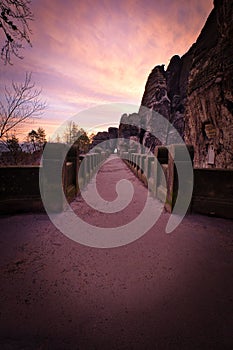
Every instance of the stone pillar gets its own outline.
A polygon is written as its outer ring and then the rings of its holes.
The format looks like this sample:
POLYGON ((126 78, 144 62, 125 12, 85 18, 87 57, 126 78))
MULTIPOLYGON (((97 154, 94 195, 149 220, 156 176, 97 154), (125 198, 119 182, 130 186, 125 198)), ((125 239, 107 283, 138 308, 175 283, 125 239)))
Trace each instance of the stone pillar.
POLYGON ((132 166, 132 154, 136 151, 134 149, 130 148, 128 151, 128 164, 131 169, 132 166))
POLYGON ((135 153, 131 153, 131 170, 134 171, 135 164, 135 160, 136 154, 135 153))
POLYGON ((167 188, 166 182, 163 181, 167 178, 166 177, 168 164, 168 148, 164 146, 156 146, 154 152, 155 158, 156 156, 157 162, 155 159, 154 166, 154 195, 165 203, 167 192, 166 186, 167 188))
POLYGON ((153 194, 151 195, 155 196, 155 160, 156 160, 154 156, 147 156, 146 160, 145 171, 145 180, 147 184, 149 191, 153 194))
POLYGON ((83 189, 84 185, 85 187, 86 181, 86 175, 85 177, 86 171, 86 167, 85 156, 86 155, 83 154, 79 155, 79 164, 78 179, 78 183, 79 189, 83 189))
POLYGON ((66 161, 68 162, 72 162, 73 166, 73 170, 75 174, 74 175, 75 181, 74 185, 76 189, 76 194, 79 193, 78 175, 79 169, 79 151, 77 147, 73 146, 69 149, 69 150, 67 154, 66 161))
POLYGON ((145 171, 146 164, 146 160, 147 156, 144 154, 143 153, 140 157, 140 167, 138 171, 138 176, 141 181, 145 184, 146 184, 146 178, 144 173, 145 171))
POLYGON ((101 163, 101 154, 99 153, 97 153, 97 164, 98 168, 101 163))
POLYGON ((129 153, 127 152, 122 152, 121 155, 121 157, 126 164, 128 165, 129 163, 129 153))
POLYGON ((85 157, 85 164, 86 168, 85 166, 86 174, 85 174, 86 176, 86 182, 88 183, 90 181, 91 177, 91 155, 89 154, 88 153, 85 157))
POLYGON ((46 210, 49 210, 51 212, 58 212, 63 211, 64 207, 66 190, 65 185, 65 166, 66 160, 65 156, 69 147, 65 145, 57 143, 52 143, 47 145, 42 158, 43 166, 41 170, 40 183, 42 193, 41 193, 46 203, 46 210))
POLYGON ((94 170, 94 154, 93 153, 88 155, 90 159, 90 180, 92 178, 94 170))
POLYGON ((194 151, 193 146, 181 145, 171 145, 168 147, 169 153, 168 160, 167 183, 167 198, 166 202, 165 207, 168 212, 172 212, 178 195, 178 190, 184 197, 189 190, 190 190, 190 186, 194 186, 189 181, 188 177, 179 189, 179 182, 177 170, 177 165, 182 173, 182 168, 185 173, 187 167, 187 163, 191 161, 193 164, 194 151), (191 159, 187 159, 186 155, 187 149, 189 154, 190 158, 191 159))
POLYGON ((140 159, 141 155, 140 153, 136 153, 135 156, 135 165, 134 170, 133 170, 136 176, 138 177, 138 172, 140 165, 140 159))
POLYGON ((101 161, 104 161, 106 157, 106 152, 102 151, 104 152, 101 152, 101 161))
POLYGON ((80 186, 82 183, 84 187, 89 181, 90 177, 90 157, 87 153, 86 155, 82 155, 81 157, 80 172, 81 170, 80 177, 80 181, 81 179, 80 186), (83 182, 82 180, 83 178, 83 182))

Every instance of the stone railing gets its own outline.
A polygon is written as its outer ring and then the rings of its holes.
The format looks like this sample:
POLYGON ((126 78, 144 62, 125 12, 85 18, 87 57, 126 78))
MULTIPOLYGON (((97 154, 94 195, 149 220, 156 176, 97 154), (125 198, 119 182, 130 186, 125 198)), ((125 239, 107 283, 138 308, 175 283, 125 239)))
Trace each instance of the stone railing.
POLYGON ((101 151, 103 152, 90 153, 85 155, 80 155, 79 158, 79 172, 77 172, 78 177, 77 182, 78 183, 80 188, 78 189, 82 189, 90 180, 94 175, 102 163, 106 158, 108 158, 109 154, 110 153, 106 152, 101 151))
POLYGON ((14 213, 17 212, 39 211, 43 210, 43 206, 40 195, 39 182, 39 174, 40 166, 5 166, 0 168, 0 214, 14 213))
MULTIPOLYGON (((0 167, 0 213, 4 214, 20 212, 31 212, 44 210, 39 185, 39 174, 45 165, 47 169, 47 180, 46 195, 53 198, 53 207, 49 209, 56 212, 63 210, 63 192, 69 202, 72 201, 82 188, 86 186, 101 164, 110 154, 106 152, 102 152, 79 155, 73 150, 68 152, 66 159, 62 168, 62 172, 60 180, 56 184, 56 172, 61 167, 59 161, 61 157, 61 153, 66 151, 65 145, 60 145, 47 159, 43 159, 43 166, 16 166, 0 167), (57 196, 54 201, 54 196, 57 196)), ((172 145, 167 147, 157 146, 153 155, 148 155, 137 153, 132 149, 122 155, 126 163, 133 172, 148 188, 153 196, 164 202, 167 211, 172 212, 175 204, 179 187, 179 181, 177 173, 177 164, 183 170, 187 165, 183 160, 183 146, 179 145, 172 145)), ((187 182, 186 186, 193 186, 193 192, 192 199, 189 211, 229 218, 233 218, 233 170, 215 169, 193 169, 194 183, 190 184, 187 182)), ((190 159, 193 160, 193 147, 187 147, 190 155, 190 159)))
POLYGON ((85 155, 79 155, 77 151, 72 148, 67 155, 64 164, 61 165, 62 154, 67 151, 67 146, 60 144, 54 144, 54 147, 47 158, 43 158, 42 166, 14 166, 0 167, 0 214, 7 214, 21 212, 33 212, 44 211, 44 208, 41 197, 41 190, 43 191, 43 185, 40 189, 39 183, 40 171, 46 168, 46 173, 44 191, 46 191, 45 196, 50 197, 52 205, 50 210, 56 212, 63 210, 64 206, 63 197, 64 192, 68 202, 72 201, 80 191, 80 187, 86 185, 97 170, 100 165, 110 154, 106 152, 96 153, 92 153, 85 155), (62 168, 61 176, 58 182, 56 174, 62 168), (83 162, 82 167, 80 162, 83 162))
MULTIPOLYGON (((175 162, 180 162, 185 167, 185 163, 182 157, 182 153, 186 147, 181 145, 172 145, 167 147, 161 146, 157 146, 155 149, 154 155, 150 155, 135 153, 131 150, 123 154, 123 157, 130 168, 134 173, 148 188, 153 196, 164 202, 167 210, 171 212, 174 207, 178 190, 178 179, 175 162)), ((193 159, 193 151, 192 147, 187 147, 190 157, 189 161, 193 159)))
POLYGON ((166 147, 162 146, 157 146, 153 155, 148 155, 137 153, 130 149, 122 154, 122 158, 133 172, 148 188, 152 195, 165 203, 165 207, 168 212, 172 212, 176 202, 178 190, 182 192, 185 188, 193 186, 193 191, 192 198, 188 212, 194 212, 228 218, 233 218, 233 170, 215 169, 193 169, 193 183, 189 183, 190 179, 184 179, 183 188, 179 188, 179 181, 177 171, 177 166, 185 171, 187 164, 183 157, 185 149, 189 152, 191 162, 193 162, 194 151, 192 146, 176 145, 171 145, 166 147))

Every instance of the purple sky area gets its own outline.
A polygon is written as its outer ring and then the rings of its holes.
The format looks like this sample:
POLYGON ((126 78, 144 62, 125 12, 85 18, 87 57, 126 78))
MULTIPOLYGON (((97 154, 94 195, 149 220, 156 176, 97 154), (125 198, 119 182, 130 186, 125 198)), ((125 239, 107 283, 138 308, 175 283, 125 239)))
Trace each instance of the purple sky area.
MULTIPOLYGON (((171 57, 176 54, 183 55, 196 40, 213 6, 213 0, 156 0, 119 0, 98 1, 90 0, 49 0, 33 0, 31 4, 35 19, 30 26, 33 32, 32 39, 33 48, 27 47, 23 50, 24 60, 14 58, 12 66, 0 64, 0 93, 5 85, 9 85, 11 81, 23 81, 26 71, 33 71, 33 79, 38 87, 43 88, 43 98, 47 100, 48 106, 42 118, 34 123, 27 125, 27 132, 38 126, 45 127, 48 136, 64 121, 83 110, 101 104, 115 102, 131 103, 136 105, 140 103, 148 75, 154 66, 158 64, 168 64, 171 57)), ((105 116, 106 120, 101 119, 98 115, 87 118, 84 112, 85 117, 80 116, 77 120, 80 126, 88 129, 100 124, 105 123, 110 125, 120 120, 113 116, 105 116)))

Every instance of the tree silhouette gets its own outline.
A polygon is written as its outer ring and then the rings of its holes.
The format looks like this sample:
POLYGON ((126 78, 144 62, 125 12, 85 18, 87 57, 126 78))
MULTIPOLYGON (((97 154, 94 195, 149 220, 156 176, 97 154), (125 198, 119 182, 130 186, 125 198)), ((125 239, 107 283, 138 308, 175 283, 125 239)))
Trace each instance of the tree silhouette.
MULTIPOLYGON (((76 147, 81 151, 79 152, 87 152, 89 149, 90 140, 88 136, 86 131, 82 128, 81 128, 73 121, 68 121, 65 129, 62 136, 61 136, 64 142, 70 145, 74 145, 76 147)), ((60 137, 60 135, 57 135, 56 140, 58 136, 60 137)))
POLYGON ((3 40, 5 40, 2 46, 1 53, 1 57, 5 64, 11 64, 11 56, 13 55, 19 58, 23 58, 20 54, 20 49, 23 48, 22 42, 28 43, 31 47, 30 35, 31 31, 28 24, 29 21, 33 20, 33 14, 29 6, 31 2, 30 0, 0 0, 0 29, 3 35, 3 40))
POLYGON ((12 157, 13 162, 16 164, 18 163, 18 160, 19 156, 22 152, 22 150, 19 143, 19 139, 14 135, 13 135, 9 138, 7 138, 5 145, 6 145, 12 157))
POLYGON ((32 131, 28 133, 28 140, 31 144, 32 142, 33 147, 33 151, 36 151, 36 144, 38 136, 37 132, 34 130, 32 130, 32 131))
POLYGON ((46 107, 46 102, 41 101, 40 97, 41 91, 35 88, 35 83, 31 83, 31 73, 26 73, 25 82, 18 84, 12 82, 12 86, 10 90, 5 86, 5 100, 0 101, 0 140, 4 138, 9 132, 20 124, 29 119, 41 115, 46 107))

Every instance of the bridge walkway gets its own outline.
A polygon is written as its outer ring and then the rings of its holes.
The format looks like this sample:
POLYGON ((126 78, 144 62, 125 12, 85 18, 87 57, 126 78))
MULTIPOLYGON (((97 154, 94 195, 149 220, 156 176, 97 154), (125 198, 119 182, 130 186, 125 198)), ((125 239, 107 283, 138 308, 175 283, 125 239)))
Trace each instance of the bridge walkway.
MULTIPOLYGON (((232 221, 195 215, 187 216, 172 234, 165 234, 165 227, 170 215, 163 212, 156 224, 140 238, 129 244, 118 247, 104 249, 85 246, 70 239, 60 232, 51 222, 46 214, 32 214, 0 217, 0 259, 1 271, 0 280, 1 292, 0 296, 1 310, 0 324, 1 330, 0 349, 189 349, 223 349, 232 348, 232 325, 231 321, 232 299, 232 240, 233 234, 232 221)), ((130 210, 124 209, 122 213, 99 213, 89 207, 80 196, 72 203, 71 208, 92 225, 115 228, 135 219, 141 211, 147 196, 147 190, 121 160, 112 158, 101 170, 97 177, 97 187, 104 200, 114 200, 117 196, 115 183, 122 177, 132 183, 136 191, 129 206, 130 210)))

